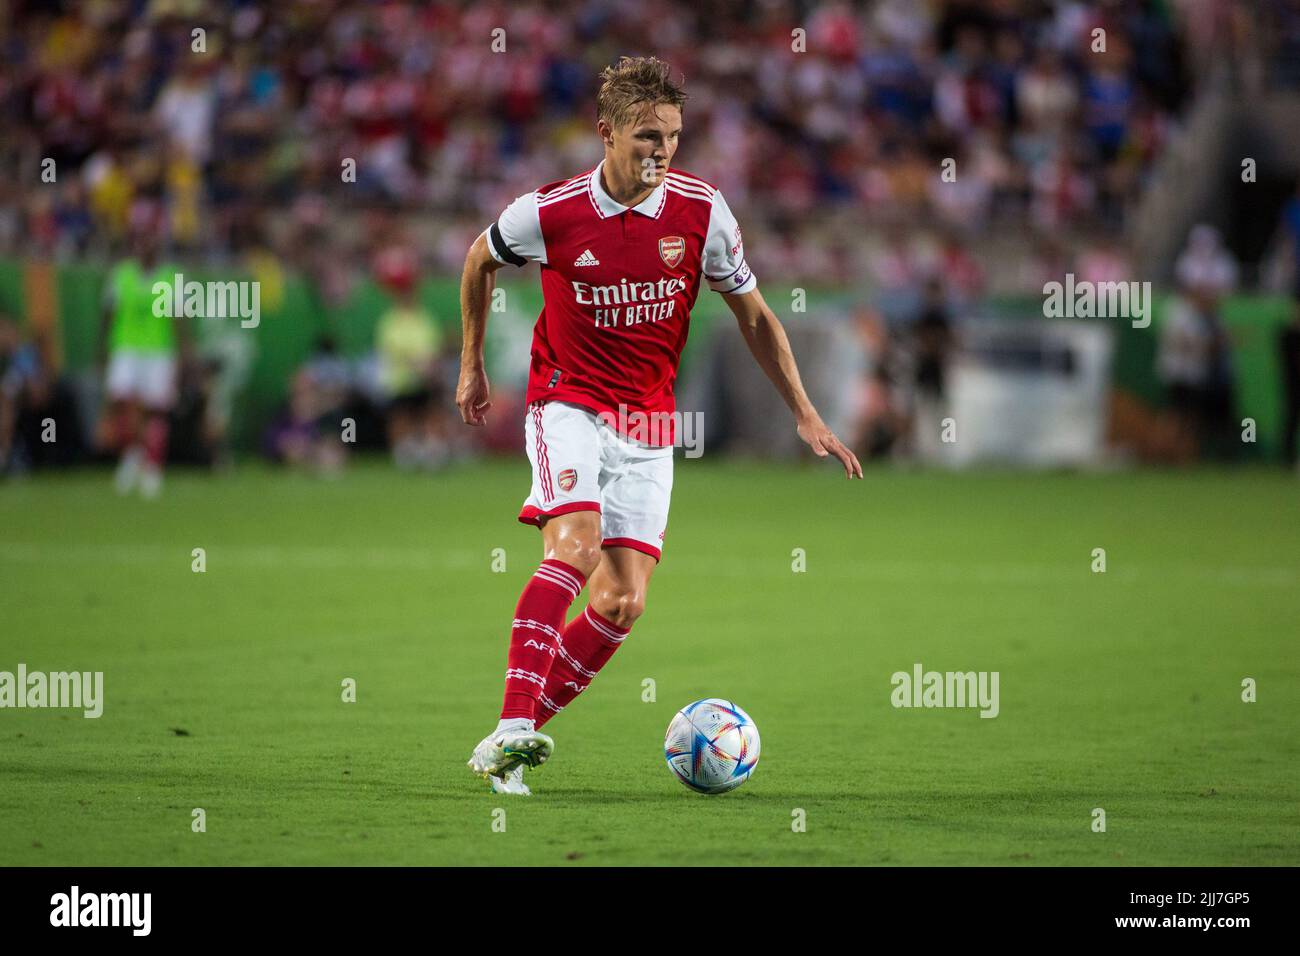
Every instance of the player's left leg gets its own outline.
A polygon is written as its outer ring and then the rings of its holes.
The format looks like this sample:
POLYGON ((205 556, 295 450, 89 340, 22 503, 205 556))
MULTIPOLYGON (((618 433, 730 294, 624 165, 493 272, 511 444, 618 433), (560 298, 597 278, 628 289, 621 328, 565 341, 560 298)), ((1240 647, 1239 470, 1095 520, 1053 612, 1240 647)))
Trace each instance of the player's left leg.
POLYGON ((147 357, 143 362, 141 382, 141 395, 146 411, 143 433, 144 462, 139 479, 140 490, 146 498, 158 497, 162 486, 162 476, 167 454, 170 424, 170 413, 175 401, 177 366, 175 359, 171 355, 161 354, 147 357))
POLYGON ((589 599, 586 608, 567 624, 558 643, 556 656, 539 700, 535 727, 540 728, 582 692, 622 644, 634 623, 644 611, 649 582, 657 562, 653 556, 630 547, 610 546, 603 550, 601 562, 588 581, 589 599))

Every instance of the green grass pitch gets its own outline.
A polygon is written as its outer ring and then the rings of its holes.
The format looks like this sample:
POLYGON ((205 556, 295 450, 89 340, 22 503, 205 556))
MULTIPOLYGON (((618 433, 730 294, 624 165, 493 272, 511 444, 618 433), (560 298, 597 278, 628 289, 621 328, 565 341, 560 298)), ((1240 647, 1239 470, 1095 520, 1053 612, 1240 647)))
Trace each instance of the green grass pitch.
POLYGON ((1081 475, 872 471, 855 483, 828 461, 798 467, 679 459, 664 562, 652 580, 646 616, 587 693, 549 725, 556 755, 529 777, 533 798, 494 796, 464 765, 473 746, 496 722, 510 619, 522 584, 540 560, 540 535, 514 519, 529 479, 522 457, 418 478, 366 462, 333 482, 250 467, 226 477, 173 473, 161 501, 117 500, 106 471, 56 475, 0 486, 0 670, 103 670, 106 703, 98 721, 67 710, 0 710, 0 863, 28 865, 367 864, 733 864, 1298 865, 1300 854, 1300 489, 1293 478, 1265 471, 1081 475), (764 750, 753 779, 728 796, 700 797, 672 779, 661 755, 662 734, 676 709, 705 695, 733 698, 758 722, 764 750), (919 662, 927 669, 1000 672, 1000 712, 892 708, 890 676, 919 662), (191 571, 192 548, 206 549, 206 573, 191 571), (1091 572, 1093 548, 1106 549, 1107 572, 1091 572), (357 702, 342 702, 342 679, 357 680, 357 702), (1243 678, 1257 681, 1257 702, 1241 701, 1243 678), (207 832, 192 832, 192 809, 204 808, 207 832), (1094 807, 1106 811, 1106 833, 1092 832, 1094 807), (793 549, 805 550, 806 572, 792 572, 793 549), (506 572, 491 570, 495 548, 506 552, 506 572), (796 809, 806 811, 806 833, 791 829, 796 809), (642 701, 644 679, 655 680, 656 701, 642 701))

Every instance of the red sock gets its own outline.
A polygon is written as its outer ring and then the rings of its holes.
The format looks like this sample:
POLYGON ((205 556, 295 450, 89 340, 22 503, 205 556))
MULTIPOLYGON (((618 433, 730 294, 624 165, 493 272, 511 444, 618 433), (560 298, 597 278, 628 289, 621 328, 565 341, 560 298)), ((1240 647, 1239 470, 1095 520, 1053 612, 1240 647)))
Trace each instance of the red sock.
POLYGON ((539 728, 584 690, 621 645, 630 630, 619 628, 597 613, 588 605, 583 612, 569 622, 562 635, 557 654, 542 691, 535 726, 539 728))
POLYGON ((568 609, 586 583, 585 575, 563 561, 548 558, 539 567, 522 592, 512 625, 501 719, 534 717, 537 700, 544 686, 555 656, 556 646, 568 609))
POLYGON ((150 414, 145 427, 144 438, 146 459, 150 465, 161 468, 165 462, 166 457, 169 427, 168 416, 164 413, 150 414))
POLYGON ((135 423, 134 416, 129 408, 122 407, 111 417, 111 440, 113 441, 115 450, 124 453, 136 444, 135 423))

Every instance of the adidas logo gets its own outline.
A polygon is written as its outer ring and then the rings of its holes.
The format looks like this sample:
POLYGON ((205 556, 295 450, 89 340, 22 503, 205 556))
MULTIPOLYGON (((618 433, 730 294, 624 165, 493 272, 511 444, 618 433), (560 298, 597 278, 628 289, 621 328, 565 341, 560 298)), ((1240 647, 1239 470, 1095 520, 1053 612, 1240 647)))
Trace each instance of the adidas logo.
POLYGON ((600 264, 599 260, 593 255, 589 249, 585 249, 581 255, 574 261, 574 266, 595 266, 600 264))

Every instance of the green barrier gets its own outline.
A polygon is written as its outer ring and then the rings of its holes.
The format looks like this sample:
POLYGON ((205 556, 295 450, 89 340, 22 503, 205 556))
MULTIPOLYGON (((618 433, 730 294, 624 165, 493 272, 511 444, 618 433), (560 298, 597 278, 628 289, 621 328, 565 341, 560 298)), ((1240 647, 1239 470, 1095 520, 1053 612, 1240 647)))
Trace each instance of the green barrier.
MULTIPOLYGON (((296 276, 264 282, 260 325, 237 332, 254 338, 254 355, 248 381, 237 399, 232 422, 234 442, 241 448, 254 447, 262 429, 284 400, 293 371, 310 356, 321 334, 331 333, 343 355, 356 358, 372 351, 377 322, 389 305, 388 296, 371 280, 359 282, 343 304, 327 308, 310 284, 296 276)), ((1239 418, 1252 417, 1258 425, 1257 454, 1272 457, 1280 452, 1282 413, 1277 338, 1293 307, 1287 297, 1237 295, 1224 300, 1224 320, 1233 337, 1239 418)), ((107 268, 76 263, 57 268, 58 319, 66 368, 76 370, 93 365, 100 328, 100 310, 107 268)), ((1103 319, 1116 329, 1114 384, 1152 405, 1163 403, 1163 391, 1155 375, 1156 347, 1169 296, 1158 296, 1150 328, 1135 330, 1127 320, 1103 319)), ((791 288, 764 285, 764 295, 783 322, 791 323, 832 310, 846 313, 869 299, 843 290, 808 289, 805 313, 790 313, 791 288)), ((692 329, 682 360, 681 376, 688 375, 720 318, 729 325, 732 316, 720 297, 703 286, 691 317, 692 329)), ((438 278, 425 281, 418 292, 421 302, 434 314, 452 350, 459 341, 459 279, 438 278)), ((532 323, 542 307, 541 289, 534 276, 516 280, 496 274, 511 309, 532 323)), ((23 262, 0 258, 0 309, 23 320, 25 314, 23 262)), ((1041 296, 991 298, 981 307, 981 314, 1033 319, 1043 317, 1041 296)), ((187 280, 232 279, 232 275, 199 268, 185 272, 187 280)), ((490 336, 486 351, 490 372, 503 360, 490 336)), ((237 319, 199 319, 193 321, 235 323, 237 319)))

